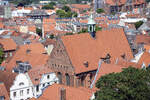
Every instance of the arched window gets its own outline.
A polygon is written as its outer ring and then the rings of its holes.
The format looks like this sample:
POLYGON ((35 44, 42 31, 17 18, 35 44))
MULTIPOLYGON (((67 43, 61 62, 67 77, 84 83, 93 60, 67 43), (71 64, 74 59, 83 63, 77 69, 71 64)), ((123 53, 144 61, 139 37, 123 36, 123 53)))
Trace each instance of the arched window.
POLYGON ((20 85, 18 86, 21 86, 25 84, 22 82, 18 84, 20 85))
POLYGON ((70 86, 70 77, 68 73, 65 74, 66 80, 66 85, 69 86, 70 86))
POLYGON ((57 74, 59 81, 60 84, 62 84, 62 75, 59 71, 57 74))

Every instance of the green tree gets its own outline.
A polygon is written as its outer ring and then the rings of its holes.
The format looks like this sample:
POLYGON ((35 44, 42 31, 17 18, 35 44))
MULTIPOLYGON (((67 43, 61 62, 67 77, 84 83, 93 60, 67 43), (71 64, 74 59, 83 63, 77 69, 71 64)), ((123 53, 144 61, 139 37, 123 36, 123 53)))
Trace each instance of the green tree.
POLYGON ((73 17, 78 17, 78 13, 74 12, 73 13, 73 17))
POLYGON ((106 12, 104 10, 104 9, 102 9, 100 8, 95 11, 99 14, 106 12))
POLYGON ((82 28, 80 32, 78 32, 78 34, 85 33, 89 32, 88 31, 88 29, 86 28, 82 28))
POLYGON ((0 48, 0 64, 3 62, 4 58, 4 53, 2 48, 0 48))
POLYGON ((43 6, 42 9, 54 9, 54 6, 57 4, 55 2, 51 2, 48 4, 43 6))
POLYGON ((56 3, 54 2, 50 2, 49 5, 57 6, 56 5, 56 3))
POLYGON ((56 38, 55 37, 54 34, 51 34, 49 38, 52 39, 56 38))
POLYGON ((45 5, 41 8, 44 9, 54 9, 53 5, 45 5))
POLYGON ((67 33, 64 35, 73 35, 73 33, 67 33))
POLYGON ((149 96, 150 90, 150 69, 137 69, 132 67, 128 67, 130 68, 123 69, 123 71, 119 73, 111 73, 103 76, 96 82, 96 86, 99 90, 95 93, 96 97, 96 100, 150 100, 150 94, 149 96))
POLYGON ((68 13, 67 11, 65 17, 70 18, 68 17, 72 17, 73 13, 69 11, 68 13))
POLYGON ((96 31, 101 31, 103 29, 101 27, 97 26, 95 28, 96 31))
POLYGON ((42 29, 38 28, 36 28, 36 33, 40 36, 42 36, 42 29))
POLYGON ((56 16, 57 14, 59 18, 65 18, 66 16, 66 15, 65 11, 61 10, 57 10, 56 12, 56 16))
POLYGON ((70 7, 66 6, 63 6, 62 9, 63 10, 66 12, 71 12, 71 11, 70 7))
POLYGON ((141 21, 139 21, 134 24, 136 29, 137 29, 145 22, 141 21))

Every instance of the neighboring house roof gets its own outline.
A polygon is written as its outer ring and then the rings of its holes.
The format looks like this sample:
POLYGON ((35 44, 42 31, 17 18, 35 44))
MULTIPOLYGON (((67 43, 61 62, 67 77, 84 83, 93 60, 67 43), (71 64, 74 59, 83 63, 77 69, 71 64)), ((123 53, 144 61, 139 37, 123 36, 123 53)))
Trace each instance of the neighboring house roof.
MULTIPOLYGON (((5 85, 8 93, 9 95, 10 89, 11 85, 12 86, 17 74, 11 72, 5 71, 0 71, 0 82, 3 82, 5 85)), ((0 90, 1 90, 1 89, 0 88, 0 90)), ((1 93, 0 92, 0 94, 1 94, 1 93)))
POLYGON ((128 2, 128 0, 105 0, 105 3, 109 5, 123 5, 127 3, 132 4, 132 3, 135 4, 140 4, 145 3, 145 0, 133 0, 135 1, 131 0, 134 2, 128 2))
POLYGON ((9 98, 8 91, 7 91, 5 86, 3 82, 0 82, 0 98, 2 96, 6 99, 4 100, 9 100, 9 98))
POLYGON ((75 68, 75 72, 78 73, 80 73, 97 69, 98 65, 98 62, 101 57, 106 57, 107 54, 110 54, 111 58, 111 61, 113 61, 118 58, 121 58, 121 55, 126 55, 126 59, 131 60, 129 59, 133 58, 132 52, 129 45, 123 30, 122 28, 118 29, 115 29, 98 31, 96 34, 96 38, 94 39, 88 34, 89 33, 64 36, 62 38, 63 43, 69 56, 72 63, 75 68), (83 63, 85 62, 89 62, 88 67, 85 67, 83 63))
POLYGON ((90 5, 84 4, 72 4, 71 6, 78 9, 89 9, 90 7, 90 5))
POLYGON ((146 22, 142 24, 138 29, 139 30, 141 30, 150 31, 150 22, 146 22))
POLYGON ((150 53, 146 52, 144 52, 142 56, 140 58, 138 62, 138 64, 142 64, 141 65, 144 63, 146 67, 148 67, 150 63, 150 53))
POLYGON ((149 45, 150 43, 150 36, 146 35, 137 35, 136 38, 135 42, 136 40, 136 44, 142 44, 140 43, 145 44, 149 45))
POLYGON ((105 64, 103 63, 100 68, 98 74, 96 78, 96 81, 95 82, 100 78, 105 75, 112 73, 114 73, 121 72, 123 68, 128 68, 126 67, 121 65, 113 64, 105 64))
POLYGON ((37 65, 41 66, 39 65, 44 65, 46 64, 48 59, 48 55, 42 53, 46 53, 46 52, 43 45, 39 43, 31 43, 33 44, 28 44, 20 46, 13 57, 8 62, 4 62, 6 63, 1 65, 3 66, 7 69, 5 70, 9 70, 11 71, 16 65, 16 61, 29 62, 29 65, 30 63, 32 67, 36 67, 37 65))
MULTIPOLYGON (((86 88, 78 87, 80 88, 70 87, 66 86, 57 84, 53 84, 53 85, 47 88, 44 92, 42 96, 35 100, 60 100, 60 89, 62 88, 66 90, 66 100, 82 100, 80 99, 85 100, 89 100, 93 94, 91 90, 86 88)), ((35 99, 30 99, 33 100, 35 99)))
POLYGON ((16 50, 17 46, 15 42, 14 43, 13 39, 9 38, 2 38, 4 39, 0 39, 0 43, 2 46, 4 50, 5 51, 12 50, 16 50))

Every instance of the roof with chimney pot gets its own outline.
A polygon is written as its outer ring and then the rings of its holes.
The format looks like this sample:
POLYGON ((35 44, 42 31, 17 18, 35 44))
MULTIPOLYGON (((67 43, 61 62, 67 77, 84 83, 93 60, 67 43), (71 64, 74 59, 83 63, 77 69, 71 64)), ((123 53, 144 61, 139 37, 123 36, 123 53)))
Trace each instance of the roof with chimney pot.
POLYGON ((16 65, 16 61, 20 61, 24 62, 28 61, 32 66, 32 67, 36 67, 37 65, 41 66, 39 65, 44 65, 46 64, 48 59, 48 55, 47 55, 43 53, 47 53, 46 52, 43 45, 40 43, 30 43, 32 44, 28 44, 20 46, 13 57, 7 62, 5 60, 3 64, 2 62, 2 67, 3 65, 6 69, 7 70, 11 71, 17 64, 16 65))
POLYGON ((4 50, 5 51, 12 50, 16 50, 17 46, 13 39, 9 38, 2 38, 4 39, 0 39, 0 43, 2 46, 4 50))
POLYGON ((91 37, 89 33, 64 36, 62 38, 63 43, 69 56, 72 63, 75 68, 75 72, 78 73, 86 72, 87 71, 96 70, 98 66, 99 59, 102 57, 107 57, 105 56, 109 53, 111 57, 110 60, 113 63, 117 58, 121 58, 122 59, 121 55, 125 54, 126 56, 125 60, 126 59, 129 60, 133 58, 133 55, 130 47, 128 43, 128 41, 122 28, 118 28, 118 29, 105 30, 99 31, 96 34, 96 38, 94 39, 91 37), (86 61, 88 61, 88 67, 85 67, 83 63, 86 61))
POLYGON ((82 100, 89 100, 95 91, 94 92, 91 90, 86 88, 80 87, 79 88, 71 87, 66 86, 57 84, 53 84, 53 85, 44 90, 43 95, 41 96, 37 99, 33 98, 29 100, 60 100, 60 95, 61 97, 60 93, 60 89, 62 89, 62 88, 66 90, 66 100, 80 100, 82 97, 82 100))

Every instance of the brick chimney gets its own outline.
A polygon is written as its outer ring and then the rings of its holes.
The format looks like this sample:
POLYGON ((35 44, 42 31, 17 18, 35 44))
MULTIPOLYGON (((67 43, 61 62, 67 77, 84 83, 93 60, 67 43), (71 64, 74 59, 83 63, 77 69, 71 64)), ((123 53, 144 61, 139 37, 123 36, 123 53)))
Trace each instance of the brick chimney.
POLYGON ((66 89, 64 88, 60 88, 60 100, 66 100, 66 89))

